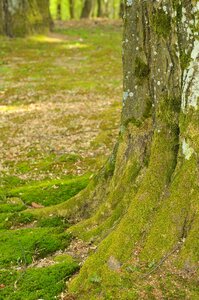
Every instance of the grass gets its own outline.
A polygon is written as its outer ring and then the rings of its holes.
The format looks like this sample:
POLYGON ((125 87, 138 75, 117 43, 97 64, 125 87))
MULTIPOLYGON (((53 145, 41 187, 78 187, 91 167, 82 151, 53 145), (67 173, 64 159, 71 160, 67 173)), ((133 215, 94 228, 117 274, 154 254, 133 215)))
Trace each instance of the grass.
POLYGON ((45 36, 35 36, 24 39, 8 39, 4 37, 0 37, 0 143, 0 257, 0 299, 31 300, 40 299, 51 300, 58 296, 65 288, 65 283, 79 268, 79 262, 74 261, 72 257, 64 252, 73 237, 65 231, 70 225, 66 219, 52 214, 43 216, 33 214, 32 202, 44 206, 49 206, 67 201, 87 186, 90 176, 101 167, 109 154, 117 137, 117 130, 120 118, 120 98, 122 87, 121 52, 120 48, 121 34, 120 23, 86 23, 72 22, 55 27, 55 32, 45 36), (43 258, 49 259, 51 263, 40 268, 36 264, 43 258))

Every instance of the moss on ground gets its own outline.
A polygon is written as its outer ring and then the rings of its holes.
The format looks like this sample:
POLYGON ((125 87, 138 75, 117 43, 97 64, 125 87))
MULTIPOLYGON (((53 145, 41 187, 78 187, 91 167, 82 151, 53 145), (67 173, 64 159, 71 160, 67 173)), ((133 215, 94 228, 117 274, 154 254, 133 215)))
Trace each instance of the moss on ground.
POLYGON ((59 228, 28 228, 16 230, 6 231, 8 230, 1 230, 1 238, 0 236, 1 244, 1 251, 0 255, 1 267, 6 267, 26 265, 31 264, 34 260, 39 258, 43 258, 50 254, 51 254, 60 249, 65 249, 69 245, 71 238, 70 234, 65 233, 59 228))
POLYGON ((35 183, 33 185, 29 185, 10 190, 7 194, 7 198, 17 197, 21 199, 25 204, 29 205, 33 202, 35 202, 45 206, 54 205, 65 201, 74 196, 83 189, 87 186, 89 179, 89 175, 85 176, 77 177, 73 179, 60 180, 56 180, 46 181, 35 183))
POLYGON ((65 289, 65 284, 66 280, 74 274, 79 269, 79 265, 72 260, 70 261, 66 261, 59 263, 43 268, 29 268, 24 271, 5 270, 0 274, 1 283, 6 287, 1 290, 0 299, 4 299, 9 300, 13 299, 18 300, 27 300, 44 299, 49 300, 53 299, 65 289), (16 287, 14 287, 16 282, 17 282, 16 287))
MULTIPOLYGON (((122 72, 120 59, 121 53, 120 47, 121 33, 120 22, 113 25, 85 25, 78 27, 67 27, 57 28, 54 33, 47 36, 38 35, 24 39, 7 39, 0 36, 0 72, 1 76, 0 91, 0 143, 4 146, 1 151, 0 200, 0 258, 1 262, 0 279, 0 299, 32 300, 36 298, 50 300, 59 295, 65 288, 65 282, 79 269, 79 265, 69 256, 64 252, 73 237, 65 231, 70 225, 65 215, 72 217, 70 213, 74 208, 74 202, 76 211, 75 218, 91 213, 95 207, 80 209, 82 201, 79 191, 92 203, 99 202, 102 193, 97 200, 92 193, 98 179, 93 179, 86 191, 84 190, 92 173, 101 168, 111 150, 117 135, 120 111, 120 96, 122 88, 121 83, 122 72), (46 257, 53 261, 53 265, 40 268, 29 266, 33 261, 37 264, 39 260, 46 257), (37 209, 31 207, 33 202, 47 207, 37 209), (76 194, 74 201, 69 200, 76 194), (60 250, 57 256, 56 250, 60 250)), ((114 161, 106 168, 106 181, 109 181, 114 169, 114 161)))

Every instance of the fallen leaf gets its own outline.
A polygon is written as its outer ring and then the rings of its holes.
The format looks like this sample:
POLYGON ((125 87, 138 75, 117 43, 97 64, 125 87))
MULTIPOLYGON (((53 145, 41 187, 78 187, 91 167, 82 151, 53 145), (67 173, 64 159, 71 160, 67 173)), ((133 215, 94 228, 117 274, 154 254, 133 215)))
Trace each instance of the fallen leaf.
POLYGON ((2 288, 2 289, 6 287, 4 284, 0 284, 0 288, 2 288))
POLYGON ((44 206, 38 203, 34 202, 32 202, 31 205, 33 208, 43 208, 44 206))

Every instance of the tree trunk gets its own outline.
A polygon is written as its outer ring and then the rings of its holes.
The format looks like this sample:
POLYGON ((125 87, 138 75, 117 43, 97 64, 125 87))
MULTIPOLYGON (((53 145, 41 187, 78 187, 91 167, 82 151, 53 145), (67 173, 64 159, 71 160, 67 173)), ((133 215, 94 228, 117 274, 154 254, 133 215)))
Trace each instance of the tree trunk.
MULTIPOLYGON (((88 188, 79 195, 63 204, 54 207, 54 211, 65 216, 73 222, 80 221, 68 230, 75 235, 91 243, 94 241, 98 246, 98 250, 87 260, 80 273, 69 285, 70 290, 76 292, 78 299, 197 299, 196 288, 196 266, 198 259, 198 219, 199 145, 198 76, 199 78, 197 27, 198 22, 196 1, 183 0, 147 1, 127 0, 125 6, 123 55, 124 71, 124 89, 122 118, 119 138, 112 155, 105 166, 93 180, 88 188)), ((0 8, 0 30, 10 36, 30 33, 43 26, 44 15, 43 9, 32 10, 35 1, 31 2, 32 6, 4 0, 0 8), (29 14, 37 19, 29 25, 28 18, 29 14)), ((47 208, 38 213, 47 213, 51 209, 47 208)))
POLYGON ((74 0, 69 0, 69 4, 70 18, 73 19, 74 19, 74 0))
POLYGON ((3 24, 4 23, 3 20, 3 3, 1 0, 0 5, 0 35, 2 35, 4 31, 3 24))
POLYGON ((102 4, 102 0, 97 0, 97 17, 103 17, 103 11, 102 4))
POLYGON ((18 0, 14 1, 10 0, 2 0, 1 3, 0 21, 1 25, 0 26, 2 33, 11 37, 18 36, 22 36, 36 32, 42 32, 48 29, 52 25, 52 21, 50 17, 49 8, 49 4, 48 0, 41 1, 39 0, 26 0, 28 1, 18 0))
POLYGON ((58 2, 57 5, 57 20, 61 20, 62 18, 61 14, 62 14, 61 2, 58 2))
POLYGON ((120 3, 119 17, 122 18, 123 18, 124 12, 124 0, 121 0, 120 3))
POLYGON ((79 274, 69 285, 69 291, 74 292, 78 299, 197 299, 197 262, 199 258, 199 241, 197 237, 199 222, 198 208, 199 190, 199 136, 198 85, 199 71, 198 56, 199 44, 197 39, 198 9, 197 1, 177 0, 151 1, 126 0, 125 5, 123 51, 124 88, 122 117, 119 138, 112 154, 104 167, 92 181, 88 188, 75 197, 60 205, 35 212, 41 214, 55 213, 66 217, 75 224, 68 230, 74 235, 84 240, 97 245, 97 251, 87 259, 79 274))
POLYGON ((93 0, 85 0, 84 3, 81 15, 81 18, 89 18, 92 11, 93 5, 93 0))

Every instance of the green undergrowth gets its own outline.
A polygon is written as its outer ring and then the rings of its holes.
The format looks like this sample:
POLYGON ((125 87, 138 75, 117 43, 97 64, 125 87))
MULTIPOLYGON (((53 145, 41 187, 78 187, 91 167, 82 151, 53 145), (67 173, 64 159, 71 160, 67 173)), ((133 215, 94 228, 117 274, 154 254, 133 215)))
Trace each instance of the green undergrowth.
POLYGON ((90 175, 87 174, 82 176, 71 177, 60 179, 38 181, 28 183, 24 181, 24 185, 21 185, 22 181, 13 180, 13 177, 10 177, 11 181, 4 182, 4 186, 0 190, 0 213, 13 213, 22 211, 26 209, 33 203, 44 206, 48 206, 53 205, 64 202, 78 193, 88 185, 90 175), (19 184, 19 186, 13 189, 13 182, 15 185, 15 182, 19 184))
POLYGON ((59 180, 54 179, 54 180, 40 182, 36 182, 31 185, 23 186, 24 187, 19 187, 8 192, 7 196, 12 198, 13 197, 17 197, 21 199, 25 204, 29 205, 33 202, 39 203, 45 206, 54 205, 65 201, 75 195, 87 186, 89 179, 89 175, 81 176, 73 179, 59 180))
POLYGON ((29 268, 24 271, 5 270, 0 274, 1 283, 6 287, 1 290, 0 297, 1 300, 12 300, 10 299, 19 300, 29 300, 42 299, 49 300, 53 299, 65 289, 65 283, 70 276, 74 274, 79 268, 78 263, 77 263, 71 259, 70 261, 64 260, 51 266, 40 268, 29 268), (15 285, 16 281, 18 283, 15 285))
POLYGON ((33 212, 29 212, 25 211, 24 212, 14 213, 9 213, 11 214, 4 213, 0 214, 0 229, 13 229, 26 227, 27 225, 31 224, 31 227, 46 227, 51 228, 55 227, 59 229, 59 230, 63 230, 67 229, 70 225, 66 218, 59 216, 51 214, 49 216, 45 216, 39 215, 40 216, 35 216, 33 212))
POLYGON ((71 240, 71 236, 67 233, 65 233, 59 228, 47 228, 27 228, 16 230, 11 230, 9 231, 5 230, 1 230, 1 234, 0 238, 1 244, 1 248, 0 257, 1 267, 9 267, 17 265, 27 265, 32 263, 35 259, 47 257, 46 256, 53 253, 58 250, 67 248, 71 240))

